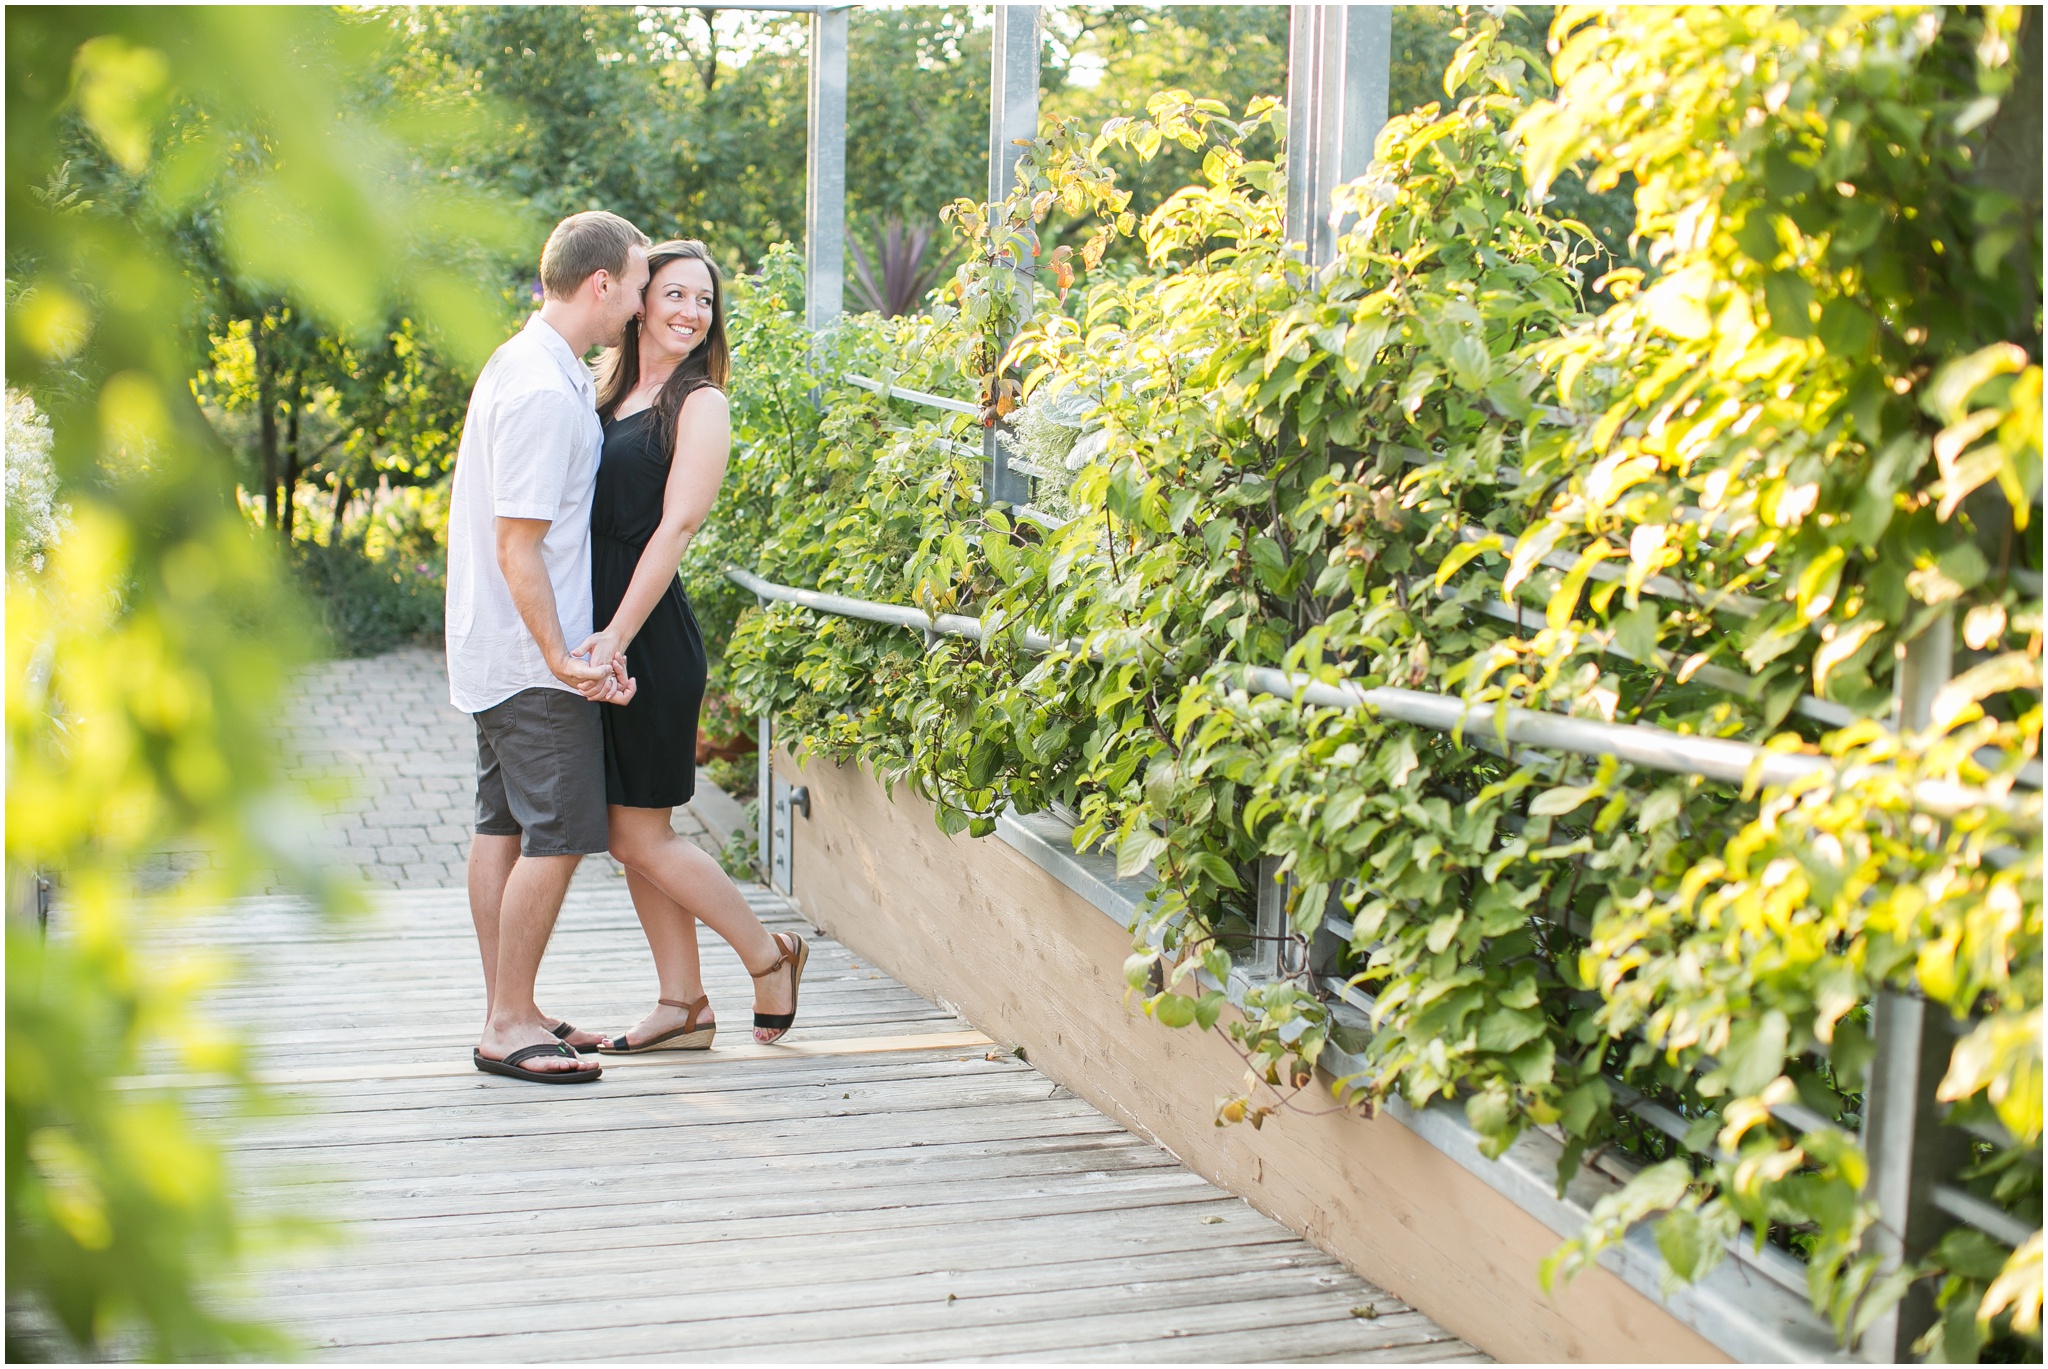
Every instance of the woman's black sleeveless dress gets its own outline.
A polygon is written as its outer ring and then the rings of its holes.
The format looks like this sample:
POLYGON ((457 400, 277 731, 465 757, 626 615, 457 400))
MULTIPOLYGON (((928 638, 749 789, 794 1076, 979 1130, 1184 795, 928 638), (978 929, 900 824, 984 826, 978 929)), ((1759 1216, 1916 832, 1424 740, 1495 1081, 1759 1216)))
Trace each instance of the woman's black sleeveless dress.
MULTIPOLYGON (((707 659, 701 635, 679 580, 673 578, 626 651, 629 672, 637 681, 637 695, 626 705, 602 704, 607 803, 632 807, 667 808, 687 804, 694 796, 697 729, 707 675, 707 659)), ((651 409, 607 423, 592 507, 591 536, 594 623, 601 629, 611 620, 626 593, 642 552, 661 519, 671 454, 659 441, 659 426, 651 409)))

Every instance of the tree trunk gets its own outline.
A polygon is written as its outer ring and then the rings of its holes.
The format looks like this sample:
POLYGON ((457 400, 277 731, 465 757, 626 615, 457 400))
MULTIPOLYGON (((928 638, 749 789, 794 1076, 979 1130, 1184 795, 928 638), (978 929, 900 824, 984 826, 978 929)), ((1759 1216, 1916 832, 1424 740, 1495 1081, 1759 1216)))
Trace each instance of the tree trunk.
POLYGON ((279 461, 275 382, 272 357, 268 342, 266 317, 259 315, 252 323, 251 333, 258 392, 259 426, 259 462, 265 523, 277 527, 280 512, 277 499, 279 461))
POLYGON ((339 546, 342 540, 345 515, 353 497, 353 492, 346 477, 337 474, 329 542, 330 547, 339 546))
POLYGON ((304 399, 303 387, 295 382, 292 401, 288 416, 288 436, 284 473, 282 482, 283 494, 281 527, 287 544, 292 540, 295 522, 295 494, 301 466, 300 417, 304 399))
POLYGON ((704 93, 708 98, 713 92, 717 76, 719 50, 715 25, 716 7, 698 7, 698 12, 706 24, 708 55, 699 68, 704 93))

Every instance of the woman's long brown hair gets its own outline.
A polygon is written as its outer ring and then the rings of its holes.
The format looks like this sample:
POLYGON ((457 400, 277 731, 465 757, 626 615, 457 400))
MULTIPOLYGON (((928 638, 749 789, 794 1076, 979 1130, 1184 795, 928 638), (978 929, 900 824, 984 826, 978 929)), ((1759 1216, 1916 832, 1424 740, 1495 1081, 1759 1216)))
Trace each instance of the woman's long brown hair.
MULTIPOLYGON (((730 355, 726 335, 722 276, 703 241, 670 240, 656 245, 648 251, 649 285, 666 265, 685 258, 702 262, 710 276, 713 296, 712 319, 703 339, 677 367, 658 392, 651 406, 655 413, 662 452, 672 455, 678 414, 685 399, 696 390, 707 386, 724 390, 730 377, 730 355)), ((621 346, 607 350, 599 360, 596 382, 598 415, 608 422, 620 402, 637 386, 640 376, 639 347, 641 319, 630 320, 621 346)))

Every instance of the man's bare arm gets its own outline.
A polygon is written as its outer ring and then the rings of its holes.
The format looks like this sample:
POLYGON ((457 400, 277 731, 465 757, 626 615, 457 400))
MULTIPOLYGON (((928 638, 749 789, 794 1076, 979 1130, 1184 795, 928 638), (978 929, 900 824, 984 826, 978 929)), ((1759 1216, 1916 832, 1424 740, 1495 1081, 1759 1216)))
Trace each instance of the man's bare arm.
POLYGON ((571 657, 561 631, 558 608, 541 553, 542 542, 551 525, 547 520, 500 517, 495 518, 497 561, 522 620, 540 648, 548 668, 558 679, 597 700, 623 702, 631 693, 630 685, 622 691, 613 670, 571 657))

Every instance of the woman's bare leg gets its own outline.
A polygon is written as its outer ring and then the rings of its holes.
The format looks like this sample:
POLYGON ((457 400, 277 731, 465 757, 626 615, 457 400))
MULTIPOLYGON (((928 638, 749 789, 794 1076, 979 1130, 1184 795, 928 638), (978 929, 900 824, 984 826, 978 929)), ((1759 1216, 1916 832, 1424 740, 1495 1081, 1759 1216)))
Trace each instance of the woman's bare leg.
MULTIPOLYGON (((636 912, 652 952, 659 981, 658 997, 688 1003, 704 995, 696 932, 696 918, 643 876, 628 868, 625 875, 636 912)), ((680 1024, 687 1015, 660 1004, 657 1009, 628 1033, 630 1039, 644 1041, 650 1036, 680 1024)), ((707 1026, 715 1021, 714 1015, 708 1011, 699 1020, 707 1026)))
MULTIPOLYGON (((670 809, 633 808, 613 804, 609 810, 612 856, 628 869, 629 886, 658 967, 664 997, 690 1002, 703 993, 698 965, 694 921, 702 921, 730 945, 750 971, 768 966, 783 954, 782 949, 752 911, 732 880, 706 852, 672 832, 670 809), (641 885, 656 897, 642 901, 641 885)), ((788 977, 779 974, 755 983, 755 1011, 774 1014, 791 1009, 788 977)), ((638 1040, 683 1024, 686 1012, 660 1004, 629 1035, 638 1040)), ((757 1034, 757 1039, 773 1040, 779 1033, 757 1034)))

